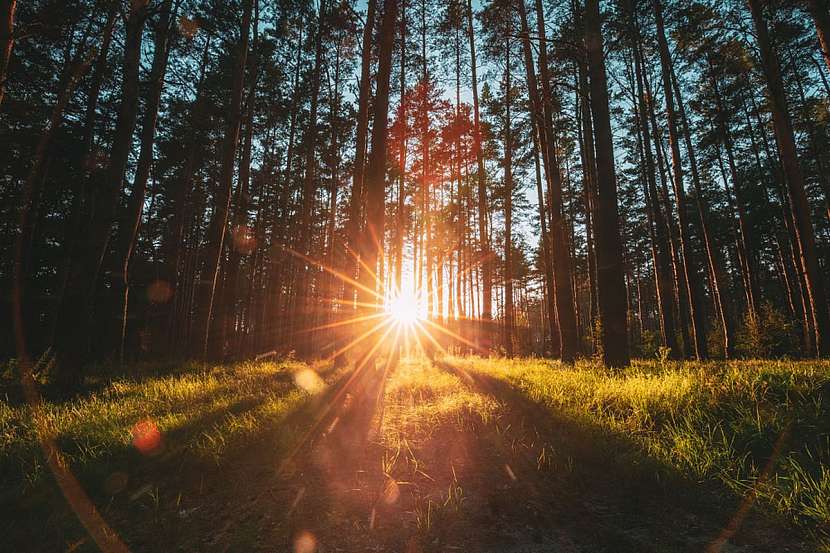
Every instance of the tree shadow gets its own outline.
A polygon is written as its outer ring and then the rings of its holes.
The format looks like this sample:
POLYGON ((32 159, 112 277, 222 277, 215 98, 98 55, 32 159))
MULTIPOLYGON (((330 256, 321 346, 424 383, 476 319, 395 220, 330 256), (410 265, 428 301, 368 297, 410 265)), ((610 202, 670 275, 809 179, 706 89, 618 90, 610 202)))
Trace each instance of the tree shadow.
POLYGON ((457 376, 474 390, 491 397, 504 406, 503 415, 477 442, 479 448, 491 445, 496 456, 508 466, 510 486, 487 500, 499 517, 509 521, 525 521, 538 541, 553 529, 559 539, 590 551, 720 551, 721 540, 756 551, 811 551, 815 548, 792 526, 772 515, 760 512, 717 482, 695 482, 674 468, 650 456, 632 437, 601 426, 588 418, 544 405, 502 379, 476 371, 468 371, 447 361, 435 360, 434 366, 457 376))
MULTIPOLYGON (((130 546, 140 550, 175 550, 178 544, 189 544, 190 548, 201 549, 195 542, 216 533, 216 524, 227 517, 227 511, 235 505, 247 505, 241 496, 257 488, 264 479, 277 471, 279 458, 287 455, 292 445, 348 379, 351 371, 343 371, 320 393, 307 395, 283 412, 257 412, 269 400, 279 400, 294 388, 285 386, 294 376, 289 372, 249 376, 247 386, 260 392, 253 397, 244 396, 231 403, 206 410, 196 416, 187 415, 184 423, 162 433, 159 447, 142 453, 131 444, 109 449, 104 455, 87 462, 74 463, 72 471, 105 518, 130 546), (226 442, 216 455, 204 456, 193 447, 194 439, 206 436, 213 429, 229 420, 238 421, 240 426, 230 428, 226 442), (219 503, 211 500, 212 496, 223 498, 219 503), (253 429, 244 425, 254 422, 253 429)), ((80 551, 95 549, 51 478, 43 473, 40 483, 30 489, 19 486, 0 503, 0 512, 9 514, 4 534, 14 550, 52 551, 76 547, 80 551), (44 529, 43 520, 51 521, 44 529)), ((227 386, 220 386, 196 400, 196 404, 207 404, 228 391, 227 386)), ((65 435, 57 440, 65 451, 76 451, 79 445, 65 435)), ((153 418, 172 414, 159 412, 153 418)))

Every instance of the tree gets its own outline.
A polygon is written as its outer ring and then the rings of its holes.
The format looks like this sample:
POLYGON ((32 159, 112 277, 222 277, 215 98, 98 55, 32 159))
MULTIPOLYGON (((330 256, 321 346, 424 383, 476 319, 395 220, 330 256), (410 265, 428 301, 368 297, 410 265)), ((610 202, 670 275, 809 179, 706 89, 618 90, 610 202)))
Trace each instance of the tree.
POLYGON ((586 0, 585 13, 585 46, 587 53, 591 103, 595 132, 597 175, 596 239, 597 278, 603 361, 608 367, 622 367, 629 365, 629 351, 627 339, 626 295, 622 256, 622 246, 620 241, 616 178, 607 83, 603 50, 601 24, 598 0, 586 0))
POLYGON ((0 5, 0 44, 0 105, 2 105, 7 77, 9 62, 14 44, 14 23, 16 7, 16 0, 1 0, 0 5))
POLYGON ((143 29, 147 15, 147 0, 133 1, 127 17, 120 104, 107 167, 102 182, 96 191, 95 209, 88 224, 88 228, 82 232, 82 241, 78 248, 80 255, 72 262, 66 286, 67 292, 62 299, 58 314, 57 332, 55 344, 62 385, 66 388, 76 387, 82 380, 81 368, 86 354, 87 334, 98 277, 110 238, 111 230, 120 193, 122 189, 137 116, 139 67, 143 29))
POLYGON ((779 61, 770 39, 760 0, 748 0, 750 10, 756 33, 762 68, 767 84, 767 89, 779 153, 786 177, 787 188, 795 226, 796 239, 800 260, 804 270, 804 278, 813 318, 815 337, 815 353, 821 357, 826 356, 830 351, 830 318, 824 286, 819 270, 815 240, 809 213, 809 207, 805 191, 804 178, 798 157, 792 125, 788 111, 788 104, 781 77, 779 61))
MULTIPOLYGON (((217 191, 214 198, 213 213, 208 228, 202 263, 203 274, 200 289, 200 304, 201 314, 198 327, 202 337, 201 346, 201 354, 204 359, 208 357, 214 308, 226 234, 231 197, 231 190, 241 117, 241 106, 244 84, 244 76, 248 52, 249 34, 252 12, 253 0, 244 0, 240 29, 240 41, 237 48, 224 136, 221 148, 221 171, 217 191)), ((224 344, 213 343, 214 351, 223 349, 224 344)))

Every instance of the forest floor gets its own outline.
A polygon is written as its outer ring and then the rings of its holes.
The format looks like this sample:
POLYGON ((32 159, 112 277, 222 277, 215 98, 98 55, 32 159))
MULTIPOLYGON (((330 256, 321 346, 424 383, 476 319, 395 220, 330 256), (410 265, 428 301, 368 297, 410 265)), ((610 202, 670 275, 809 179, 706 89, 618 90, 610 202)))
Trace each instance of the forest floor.
POLYGON ((207 368, 197 365, 134 367, 126 374, 104 379, 78 398, 47 400, 37 414, 24 401, 13 379, 5 379, 0 399, 0 549, 15 551, 96 551, 96 546, 64 498, 42 455, 37 428, 46 428, 63 452, 61 463, 71 469, 107 523, 131 551, 402 551, 586 552, 713 551, 830 551, 830 366, 826 363, 759 361, 720 363, 637 362, 621 373, 608 373, 587 360, 572 367, 537 359, 404 357, 399 363, 385 358, 357 370, 291 361, 247 363, 207 368))

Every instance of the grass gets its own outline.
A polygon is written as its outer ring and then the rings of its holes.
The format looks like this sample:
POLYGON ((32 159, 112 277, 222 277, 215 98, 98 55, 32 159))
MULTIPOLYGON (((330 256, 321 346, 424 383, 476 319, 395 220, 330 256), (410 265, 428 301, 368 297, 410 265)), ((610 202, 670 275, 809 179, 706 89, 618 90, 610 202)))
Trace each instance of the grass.
MULTIPOLYGON (((47 401, 41 414, 69 464, 96 503, 135 550, 165 548, 212 549, 198 541, 205 532, 220 536, 237 531, 229 550, 252 549, 266 539, 257 517, 286 511, 286 505, 312 502, 296 510, 333 526, 329 538, 338 542, 345 527, 359 534, 352 548, 374 547, 384 532, 388 550, 409 549, 405 536, 414 535, 427 548, 509 549, 510 543, 492 542, 505 528, 549 528, 557 523, 576 536, 597 533, 585 542, 589 551, 605 544, 649 544, 658 532, 673 533, 669 510, 640 542, 629 525, 643 514, 620 518, 604 529, 578 510, 568 515, 588 488, 601 495, 609 490, 590 481, 620 482, 621 496, 645 487, 642 474, 677 475, 694 494, 713 489, 737 501, 749 497, 762 513, 788 520, 830 548, 830 363, 759 361, 693 363, 638 361, 622 372, 609 373, 588 360, 569 367, 541 359, 449 357, 435 363, 411 357, 390 372, 372 418, 380 426, 370 439, 368 455, 339 459, 341 480, 354 468, 364 485, 345 480, 332 487, 321 467, 315 481, 303 470, 320 456, 312 450, 298 455, 291 489, 263 494, 264 483, 256 482, 238 463, 247 459, 262 461, 270 473, 313 425, 321 398, 347 380, 348 370, 290 360, 209 367, 185 364, 172 367, 145 365, 100 382, 91 392, 68 401, 47 401), (379 487, 342 512, 334 507, 360 487, 379 487), (142 446, 147 428, 158 431, 160 442, 142 446), (324 512, 359 517, 336 525, 324 512), (189 527, 188 517, 202 517, 201 534, 189 527), (112 481, 121 471, 130 472, 130 483, 112 481), (213 488, 202 491, 203 479, 213 478, 213 488), (188 483, 170 481, 193 473, 188 483)), ((38 537, 35 521, 62 503, 40 452, 32 409, 10 393, 0 405, 0 506, 15 545, 15 531, 38 537)), ((73 548, 84 540, 84 531, 76 525, 39 549, 73 548)), ((274 535, 293 535, 292 506, 285 522, 275 523, 274 535)), ((542 548, 562 548, 563 542, 540 542, 542 548)), ((72 513, 50 526, 67 525, 72 513)), ((661 482, 671 490, 675 480, 661 482)))
POLYGON ((621 373, 609 373, 587 361, 567 368, 555 362, 536 359, 454 358, 450 362, 474 374, 482 374, 506 383, 539 404, 615 434, 630 437, 643 454, 674 468, 695 481, 717 481, 740 497, 751 497, 765 508, 780 513, 808 530, 815 531, 827 548, 830 539, 830 363, 775 361, 747 361, 696 363, 638 361, 621 373))

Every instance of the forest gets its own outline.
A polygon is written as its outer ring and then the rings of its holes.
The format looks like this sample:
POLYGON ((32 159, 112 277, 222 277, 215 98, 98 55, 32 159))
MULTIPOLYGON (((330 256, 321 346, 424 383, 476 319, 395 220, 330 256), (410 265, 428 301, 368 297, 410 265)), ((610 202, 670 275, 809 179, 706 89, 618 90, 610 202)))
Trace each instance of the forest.
MULTIPOLYGON (((830 550, 830 99, 830 0, 0 0, 0 385, 0 483, 12 491, 0 495, 17 550, 262 550, 325 551, 338 544, 348 550, 445 551, 467 543, 475 551, 719 551, 731 542, 746 551, 830 550), (280 523, 244 532, 223 474, 255 444, 275 470, 274 505, 293 505, 280 523), (210 501, 227 501, 227 513, 180 504, 196 490, 183 465, 216 484, 210 501), (583 500, 575 483, 556 506, 536 498, 575 470, 597 483, 583 500), (481 479, 506 478, 510 497, 535 515, 493 502, 481 479), (700 518, 700 535, 665 531, 670 512, 700 518), (485 518, 531 521, 529 535, 509 537, 485 518), (55 529, 43 535, 18 517, 47 512, 55 529), (667 491, 690 487, 696 505, 671 503, 667 491), (629 488, 639 488, 654 508, 634 509, 629 488), (303 485, 291 480, 312 464, 316 475, 303 485), (551 522, 574 501, 581 504, 564 522, 551 522), (344 499, 348 486, 366 491, 361 500, 344 499), (603 457, 623 448, 606 476, 603 457), (211 543, 198 540, 229 520, 211 543), (603 508, 618 517, 596 527, 603 508), (329 517, 312 530, 309 521, 323 511, 329 517), (728 515, 703 514, 707 501, 728 515), (640 537, 630 526, 650 521, 640 537)), ((238 482, 265 477, 233 467, 238 482)))

